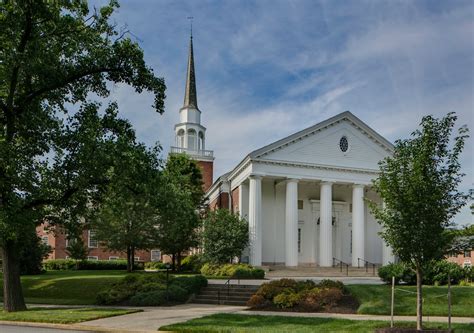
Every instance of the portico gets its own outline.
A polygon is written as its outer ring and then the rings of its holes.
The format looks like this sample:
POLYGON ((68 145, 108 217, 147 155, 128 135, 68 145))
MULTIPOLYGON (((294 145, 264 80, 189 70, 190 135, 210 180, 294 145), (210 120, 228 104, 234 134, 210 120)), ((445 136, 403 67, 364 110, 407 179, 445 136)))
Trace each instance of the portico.
POLYGON ((242 259, 255 266, 284 265, 288 267, 309 266, 331 267, 336 262, 343 262, 356 267, 367 262, 378 264, 393 262, 393 256, 379 235, 380 227, 368 208, 368 200, 382 206, 381 200, 371 188, 372 180, 377 177, 378 162, 391 153, 392 145, 349 112, 345 112, 330 119, 253 152, 230 172, 220 177, 208 192, 211 205, 222 192, 222 188, 228 188, 229 208, 248 220, 249 226, 249 247, 242 259))

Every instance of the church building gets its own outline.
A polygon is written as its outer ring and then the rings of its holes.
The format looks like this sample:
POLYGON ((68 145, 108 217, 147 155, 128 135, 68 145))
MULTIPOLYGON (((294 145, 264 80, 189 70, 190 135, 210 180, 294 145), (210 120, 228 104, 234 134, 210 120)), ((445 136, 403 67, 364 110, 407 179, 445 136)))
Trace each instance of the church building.
POLYGON ((378 173, 378 162, 393 153, 393 145, 349 111, 342 112, 328 119, 249 153, 233 169, 219 177, 213 183, 213 152, 206 149, 206 129, 201 123, 201 111, 198 107, 194 64, 193 41, 191 35, 184 104, 179 113, 179 123, 175 125, 175 146, 171 147, 171 153, 186 153, 198 162, 203 171, 204 185, 211 209, 225 208, 238 213, 249 222, 249 249, 242 259, 255 266, 283 265, 288 267, 309 266, 329 267, 341 262, 354 266, 362 266, 366 263, 385 264, 394 261, 394 257, 379 235, 380 227, 368 207, 367 199, 382 205, 381 200, 371 188, 371 183, 378 173))

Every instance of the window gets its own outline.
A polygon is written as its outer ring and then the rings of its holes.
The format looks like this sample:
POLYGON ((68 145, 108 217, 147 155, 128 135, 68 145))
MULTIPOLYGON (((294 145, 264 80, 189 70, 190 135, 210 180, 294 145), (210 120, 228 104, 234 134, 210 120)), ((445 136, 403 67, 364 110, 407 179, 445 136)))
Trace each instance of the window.
POLYGON ((198 150, 203 150, 205 149, 204 142, 204 136, 203 132, 199 132, 198 145, 198 150))
POLYGON ((87 259, 90 260, 98 260, 98 256, 88 256, 87 259))
POLYGON ((140 261, 140 257, 134 257, 134 261, 140 261))
POLYGON ((302 210, 304 206, 303 200, 298 200, 298 210, 302 210))
POLYGON ((183 148, 184 148, 184 130, 182 129, 180 129, 177 134, 177 139, 176 137, 177 142, 176 143, 178 147, 183 148))
POLYGON ((159 250, 151 250, 151 261, 154 262, 161 261, 161 251, 159 250))
POLYGON ((117 260, 121 259, 117 256, 109 256, 109 260, 114 261, 112 260, 117 260))
POLYGON ((189 129, 187 133, 188 137, 188 144, 187 148, 190 150, 196 150, 196 143, 197 139, 196 132, 194 129, 189 129))
POLYGON ((41 237, 42 243, 45 245, 49 245, 49 237, 46 235, 45 235, 41 237))
POLYGON ((88 233, 88 247, 91 248, 97 248, 98 246, 98 242, 96 238, 96 232, 93 230, 89 230, 88 233))
POLYGON ((301 253, 301 228, 298 228, 298 253, 301 253))
POLYGON ((344 136, 340 138, 339 146, 341 151, 343 152, 347 152, 349 148, 349 145, 348 140, 346 136, 344 136))
POLYGON ((464 257, 471 257, 471 251, 464 251, 464 257))

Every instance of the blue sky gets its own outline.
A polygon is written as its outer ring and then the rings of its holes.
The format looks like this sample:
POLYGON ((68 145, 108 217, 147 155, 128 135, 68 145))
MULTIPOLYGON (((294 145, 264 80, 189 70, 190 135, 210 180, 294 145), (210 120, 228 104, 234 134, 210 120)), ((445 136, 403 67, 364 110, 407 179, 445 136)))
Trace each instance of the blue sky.
MULTIPOLYGON (((459 125, 466 124, 474 132, 474 1, 282 1, 277 0, 241 1, 159 1, 155 0, 121 1, 120 8, 113 17, 119 27, 130 30, 144 50, 146 60, 158 75, 165 78, 167 86, 166 113, 161 116, 151 111, 152 97, 146 94, 138 95, 125 86, 115 86, 111 97, 119 102, 122 115, 132 121, 141 140, 150 145, 157 141, 163 144, 165 154, 173 141, 173 126, 178 120, 178 111, 183 102, 189 32, 188 16, 194 16, 194 44, 198 101, 202 114, 202 124, 207 127, 207 148, 215 151, 215 177, 233 167, 249 152, 348 109, 390 141, 407 137, 417 126, 423 114, 433 114, 440 117, 450 111, 458 112, 459 125)), ((473 188, 473 138, 467 144, 462 163, 466 174, 462 189, 473 188)), ((473 223, 472 217, 466 208, 458 218, 459 223, 473 223)))

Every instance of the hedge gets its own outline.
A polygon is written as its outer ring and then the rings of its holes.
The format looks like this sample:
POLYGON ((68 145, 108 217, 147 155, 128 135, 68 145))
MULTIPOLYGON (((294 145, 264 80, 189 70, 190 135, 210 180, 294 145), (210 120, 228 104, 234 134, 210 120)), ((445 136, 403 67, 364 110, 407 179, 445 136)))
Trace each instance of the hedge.
POLYGON ((192 294, 198 293, 202 287, 207 286, 207 279, 200 275, 194 276, 184 276, 176 277, 170 276, 168 282, 165 273, 151 273, 127 275, 108 289, 101 292, 97 295, 96 303, 102 305, 111 305, 115 304, 139 306, 155 306, 182 303, 186 302, 192 294))
POLYGON ((227 277, 237 278, 244 279, 263 279, 265 275, 264 270, 256 268, 246 264, 226 264, 222 265, 212 264, 207 263, 202 266, 201 270, 201 274, 206 276, 227 277))
POLYGON ((156 270, 165 269, 167 268, 165 263, 161 262, 147 262, 144 264, 144 268, 147 270, 156 270))
MULTIPOLYGON (((428 285, 446 285, 448 282, 448 272, 451 279, 451 284, 457 284, 463 281, 472 281, 474 277, 473 274, 474 270, 470 267, 463 268, 455 263, 452 263, 445 260, 430 263, 424 270, 423 279, 423 284, 428 285)), ((403 283, 410 285, 416 284, 416 273, 409 267, 401 262, 397 264, 391 264, 380 267, 378 270, 379 277, 385 282, 390 284, 393 276, 396 284, 403 283)))
MULTIPOLYGON (((51 260, 47 260, 43 262, 43 268, 46 270, 125 270, 127 267, 127 260, 88 260, 78 261, 70 259, 53 259, 51 260)), ((144 268, 144 264, 140 262, 135 262, 134 269, 137 270, 141 270, 144 268)))

